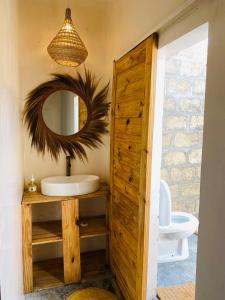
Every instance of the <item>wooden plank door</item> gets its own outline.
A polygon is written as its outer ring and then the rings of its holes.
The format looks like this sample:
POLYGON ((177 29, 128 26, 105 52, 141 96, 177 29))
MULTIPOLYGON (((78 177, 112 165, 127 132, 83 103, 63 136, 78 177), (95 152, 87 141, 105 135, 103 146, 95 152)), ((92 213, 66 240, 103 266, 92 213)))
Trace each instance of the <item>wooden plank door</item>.
POLYGON ((118 284, 126 300, 146 300, 147 270, 149 213, 150 199, 151 166, 152 152, 153 127, 154 107, 154 92, 157 46, 157 35, 153 34, 136 47, 114 63, 113 96, 111 127, 111 174, 110 187, 111 191, 110 212, 110 263, 118 284))

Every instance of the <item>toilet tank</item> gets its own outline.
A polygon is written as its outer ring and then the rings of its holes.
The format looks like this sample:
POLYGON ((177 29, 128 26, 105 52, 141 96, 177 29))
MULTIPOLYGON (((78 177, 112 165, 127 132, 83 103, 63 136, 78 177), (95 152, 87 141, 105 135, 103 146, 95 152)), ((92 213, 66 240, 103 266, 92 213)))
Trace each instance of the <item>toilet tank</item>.
POLYGON ((169 226, 171 222, 171 195, 170 190, 168 185, 165 181, 161 180, 160 183, 160 188, 159 207, 159 226, 169 226))

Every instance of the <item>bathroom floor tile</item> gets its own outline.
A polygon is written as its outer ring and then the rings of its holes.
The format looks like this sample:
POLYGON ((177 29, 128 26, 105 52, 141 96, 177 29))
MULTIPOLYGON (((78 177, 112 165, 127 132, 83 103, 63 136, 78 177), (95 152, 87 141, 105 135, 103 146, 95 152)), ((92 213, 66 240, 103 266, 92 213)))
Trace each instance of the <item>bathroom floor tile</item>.
POLYGON ((196 274, 196 268, 197 246, 197 239, 198 239, 197 235, 192 235, 189 239, 189 247, 190 255, 188 259, 183 261, 169 263, 159 264, 158 267, 158 287, 165 287, 183 284, 190 282, 195 282, 196 274))

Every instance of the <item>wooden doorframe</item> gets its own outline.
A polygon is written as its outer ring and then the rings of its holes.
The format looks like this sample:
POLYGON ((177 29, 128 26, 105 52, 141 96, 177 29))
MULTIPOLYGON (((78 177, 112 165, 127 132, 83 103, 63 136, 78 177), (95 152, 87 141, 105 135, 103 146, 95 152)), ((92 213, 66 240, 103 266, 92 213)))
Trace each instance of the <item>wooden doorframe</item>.
POLYGON ((143 221, 140 225, 139 234, 139 239, 143 234, 143 239, 144 243, 139 245, 138 263, 139 267, 138 290, 138 294, 142 295, 141 300, 146 298, 147 292, 148 270, 149 231, 150 221, 151 182, 152 159, 153 141, 154 118, 155 104, 155 95, 156 73, 157 51, 157 47, 158 35, 154 33, 153 38, 153 46, 150 46, 150 41, 149 37, 146 41, 147 44, 146 49, 147 65, 145 71, 145 76, 149 81, 145 88, 145 100, 149 107, 145 110, 145 114, 143 120, 143 126, 144 132, 142 141, 142 145, 146 145, 146 149, 143 149, 142 153, 141 164, 142 173, 141 180, 142 189, 145 193, 141 208, 142 208, 139 213, 139 218, 143 221), (151 64, 151 68, 147 67, 151 64), (144 215, 144 219, 140 217, 144 215))
MULTIPOLYGON (((154 122, 155 100, 156 69, 157 57, 157 49, 158 35, 155 33, 146 39, 140 44, 145 43, 146 50, 145 73, 145 95, 144 113, 142 119, 141 159, 140 168, 140 192, 138 196, 140 205, 139 206, 139 220, 140 220, 138 228, 138 240, 144 241, 138 244, 137 263, 137 281, 136 286, 137 296, 133 299, 142 300, 146 300, 147 291, 148 273, 149 236, 150 217, 151 187, 152 152, 153 146, 153 128, 154 122)), ((114 61, 112 98, 111 119, 110 153, 111 151, 110 160, 110 189, 113 190, 114 162, 114 143, 115 121, 116 87, 117 87, 116 66, 117 61, 114 61)), ((110 212, 111 214, 112 203, 112 198, 111 196, 110 205, 110 212)), ((111 253, 110 255, 110 263, 112 266, 111 253)), ((110 216, 110 230, 111 228, 111 215, 110 216)))

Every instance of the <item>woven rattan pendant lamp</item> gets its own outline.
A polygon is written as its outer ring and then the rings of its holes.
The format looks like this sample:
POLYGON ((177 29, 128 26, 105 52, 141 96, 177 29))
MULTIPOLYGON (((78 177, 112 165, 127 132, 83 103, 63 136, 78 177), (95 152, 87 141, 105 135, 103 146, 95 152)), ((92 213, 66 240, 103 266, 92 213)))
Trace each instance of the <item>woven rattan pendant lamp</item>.
POLYGON ((66 10, 64 23, 62 27, 58 33, 51 42, 47 49, 49 54, 53 60, 62 65, 71 67, 75 67, 79 65, 84 62, 87 57, 88 53, 86 48, 84 44, 76 31, 71 18, 71 11, 68 7, 66 10))

